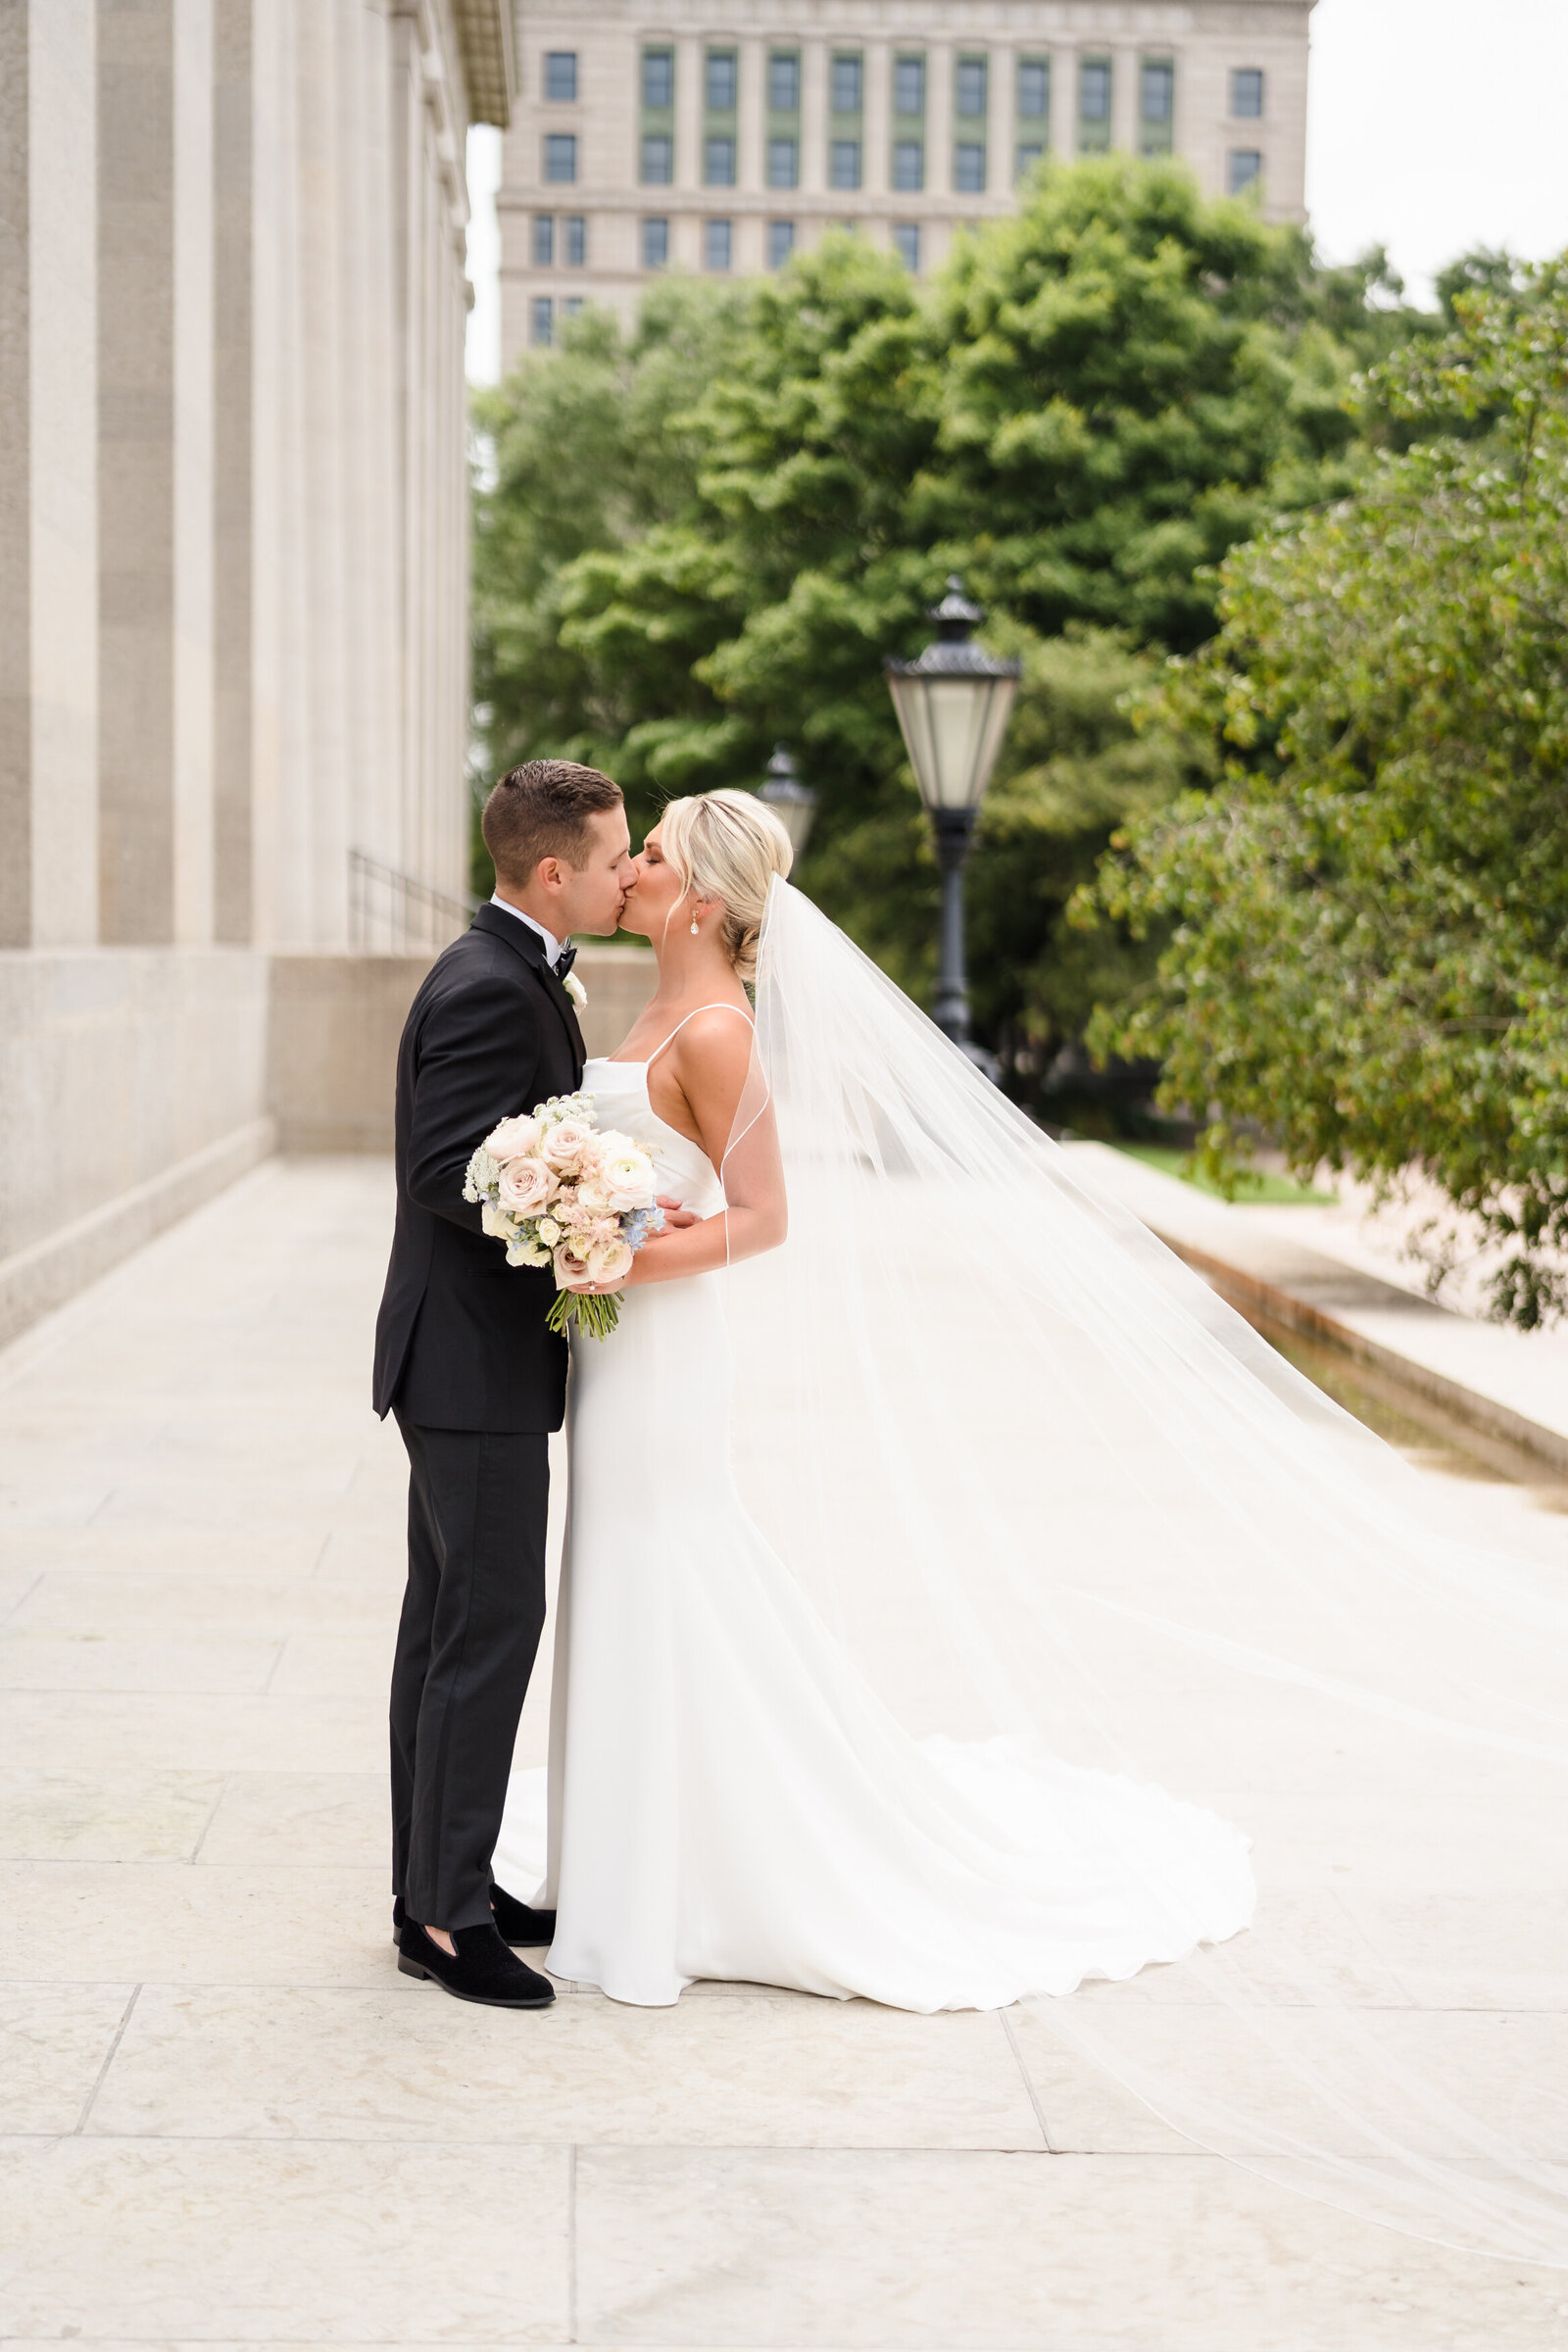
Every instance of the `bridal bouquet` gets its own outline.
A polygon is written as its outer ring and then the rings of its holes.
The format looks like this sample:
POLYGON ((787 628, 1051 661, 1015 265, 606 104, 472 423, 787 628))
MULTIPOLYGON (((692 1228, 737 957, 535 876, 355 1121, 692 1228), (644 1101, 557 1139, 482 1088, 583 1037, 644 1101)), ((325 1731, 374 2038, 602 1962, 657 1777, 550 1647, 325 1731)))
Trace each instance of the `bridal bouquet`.
POLYGON ((563 1333, 572 1324, 603 1340, 617 1326, 619 1298, 616 1295, 583 1293, 574 1284, 614 1282, 624 1277, 637 1250, 664 1222, 656 1200, 655 1171, 650 1157, 628 1135, 595 1127, 591 1094, 553 1097, 532 1111, 502 1120, 473 1154, 466 1172, 463 1198, 481 1204, 483 1232, 504 1242, 509 1265, 554 1268, 558 1294, 547 1318, 550 1328, 563 1333))

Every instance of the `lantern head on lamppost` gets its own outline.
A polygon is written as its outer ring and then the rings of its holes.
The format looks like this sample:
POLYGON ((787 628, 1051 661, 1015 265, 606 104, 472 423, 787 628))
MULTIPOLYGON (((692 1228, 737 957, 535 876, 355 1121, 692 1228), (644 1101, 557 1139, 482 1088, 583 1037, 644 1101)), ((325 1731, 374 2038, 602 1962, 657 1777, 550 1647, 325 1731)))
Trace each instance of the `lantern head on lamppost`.
POLYGON ((812 827, 818 798, 813 790, 801 782, 794 759, 784 746, 776 746, 767 766, 759 797, 782 822, 789 836, 794 858, 798 861, 804 853, 812 827))
POLYGON ((984 612, 967 598, 956 573, 948 579, 946 596, 930 613, 939 635, 914 662, 888 660, 885 672, 920 796, 930 819, 943 879, 942 954, 933 1017, 948 1036, 982 1059, 970 1046, 964 962, 962 874, 979 807, 995 764, 1017 689, 1022 664, 989 656, 972 639, 984 612))

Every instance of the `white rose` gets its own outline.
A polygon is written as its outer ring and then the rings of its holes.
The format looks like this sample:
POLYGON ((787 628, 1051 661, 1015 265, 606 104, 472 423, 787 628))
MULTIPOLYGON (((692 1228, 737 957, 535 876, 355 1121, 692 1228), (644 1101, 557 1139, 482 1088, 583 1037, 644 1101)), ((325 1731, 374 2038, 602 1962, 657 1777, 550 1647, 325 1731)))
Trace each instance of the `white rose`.
POLYGON ((605 1213, 612 1207, 610 1193, 601 1177, 596 1174, 584 1178, 576 1188, 577 1202, 582 1210, 595 1216, 605 1213))
POLYGON ((508 1247, 507 1257, 510 1265, 537 1268, 551 1264, 550 1251, 526 1241, 519 1241, 508 1247))
POLYGON ((514 1221, 510 1212, 498 1204, 486 1200, 481 1206, 481 1224, 483 1232, 489 1237, 511 1240, 515 1232, 514 1221))
POLYGON ((522 1156, 533 1151, 537 1145, 541 1132, 539 1120, 524 1113, 502 1120, 487 1138, 482 1149, 495 1161, 505 1163, 522 1156))
POLYGON ((554 1250, 562 1239, 562 1229, 554 1217, 547 1215, 540 1219, 537 1229, 538 1241, 549 1249, 554 1250))
POLYGON ((564 985, 576 1009, 580 1013, 585 1009, 588 1002, 588 993, 573 971, 565 976, 564 985))
POLYGON ((608 1197, 608 1206, 616 1213, 652 1205, 655 1199, 655 1175, 652 1159, 635 1144, 624 1142, 604 1152, 598 1181, 608 1197))
POLYGON ((506 1164, 501 1171, 498 1190, 501 1204, 521 1217, 536 1216, 549 1205, 558 1188, 556 1180, 549 1168, 536 1158, 520 1158, 506 1164))

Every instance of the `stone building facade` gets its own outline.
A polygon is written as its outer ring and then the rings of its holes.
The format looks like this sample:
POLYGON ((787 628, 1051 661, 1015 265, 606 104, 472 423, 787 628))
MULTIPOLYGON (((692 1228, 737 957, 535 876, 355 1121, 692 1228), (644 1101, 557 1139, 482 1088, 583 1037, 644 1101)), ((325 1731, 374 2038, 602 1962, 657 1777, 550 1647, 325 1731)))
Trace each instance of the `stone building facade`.
POLYGON ((409 925, 463 890, 466 830, 466 132, 472 120, 506 123, 516 74, 511 0, 16 0, 0 10, 0 1337, 271 1146, 269 1027, 279 956, 309 955, 322 1004, 372 985, 346 954, 373 917, 409 925))
POLYGON ((1303 220, 1308 17, 1315 0, 604 0, 590 12, 570 0, 538 0, 519 19, 519 91, 507 140, 501 192, 503 364, 552 339, 563 318, 591 300, 630 315, 649 276, 671 266, 695 272, 758 272, 777 266, 833 224, 852 224, 921 271, 939 266, 957 229, 1010 210, 1017 186, 1040 160, 1117 150, 1185 157, 1208 191, 1252 189, 1270 220, 1303 220))

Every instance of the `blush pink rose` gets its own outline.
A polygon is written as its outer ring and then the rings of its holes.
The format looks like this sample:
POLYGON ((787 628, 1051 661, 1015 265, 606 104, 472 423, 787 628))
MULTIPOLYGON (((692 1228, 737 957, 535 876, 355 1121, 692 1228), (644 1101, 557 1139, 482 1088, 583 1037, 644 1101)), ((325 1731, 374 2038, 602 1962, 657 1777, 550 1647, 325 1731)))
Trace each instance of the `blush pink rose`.
POLYGON ((596 1243, 589 1252, 587 1261, 592 1281, 597 1284, 613 1283, 621 1281, 632 1266, 633 1253, 628 1245, 617 1235, 614 1239, 596 1243))
POLYGON ((574 1175, 580 1167, 585 1150, 592 1142, 592 1130, 581 1121, 568 1118, 561 1121, 546 1131, 540 1147, 542 1155, 549 1166, 561 1175, 574 1175))
POLYGON ((557 1289, 573 1289, 585 1287, 595 1279, 591 1272, 588 1260, 575 1254, 570 1245, 564 1241, 552 1253, 557 1289))
POLYGON ((552 1171, 536 1158, 518 1158, 503 1164, 498 1181, 499 1204, 519 1216, 530 1217, 540 1214, 551 1202, 559 1189, 552 1171))
POLYGON ((519 1114, 501 1121, 486 1140, 483 1148, 498 1161, 504 1164, 525 1155, 535 1150, 541 1131, 539 1120, 525 1114, 519 1114))

